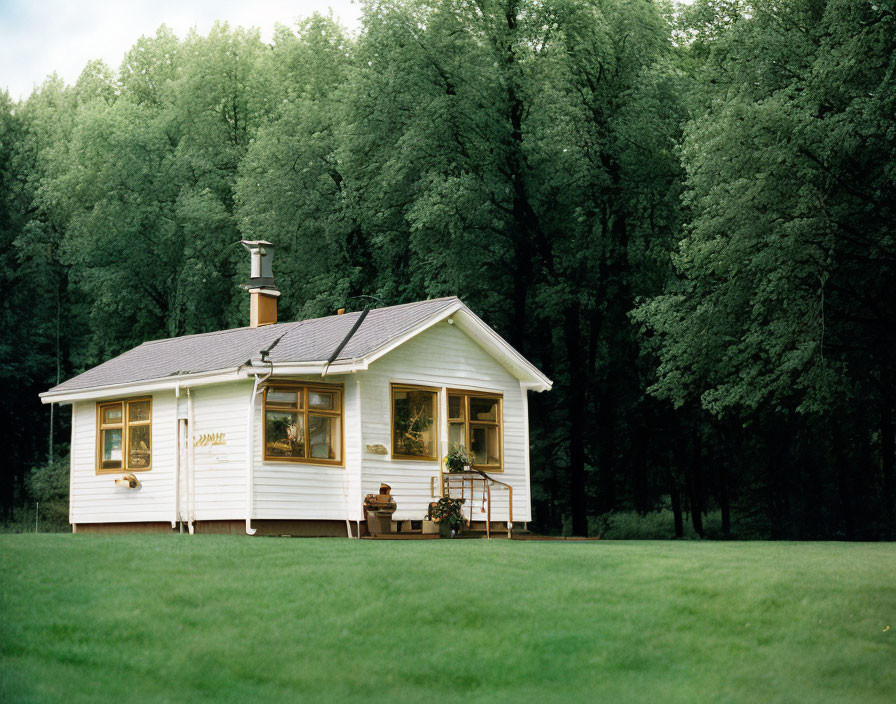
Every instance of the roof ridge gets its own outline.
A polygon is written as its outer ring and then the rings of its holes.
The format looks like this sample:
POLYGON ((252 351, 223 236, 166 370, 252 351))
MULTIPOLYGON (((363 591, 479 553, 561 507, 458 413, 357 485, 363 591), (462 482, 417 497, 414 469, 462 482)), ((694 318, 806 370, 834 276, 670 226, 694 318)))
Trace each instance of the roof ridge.
POLYGON ((423 301, 418 301, 402 304, 398 304, 375 309, 371 309, 371 313, 386 310, 397 308, 408 308, 420 305, 433 303, 443 301, 455 300, 462 303, 458 297, 454 295, 432 299, 428 299, 423 301))
MULTIPOLYGON (((460 300, 456 295, 452 295, 431 299, 395 304, 378 308, 370 308, 371 313, 399 308, 406 308, 441 301, 445 301, 453 299, 460 300)), ((336 314, 315 318, 305 319, 299 322, 307 322, 327 319, 329 318, 342 317, 356 313, 360 313, 362 311, 353 311, 342 314, 336 314)))
MULTIPOLYGON (((201 337, 205 335, 224 335, 231 332, 237 332, 241 330, 258 330, 247 325, 237 328, 227 328, 223 330, 210 330, 206 332, 195 332, 188 335, 176 335, 172 337, 161 337, 156 340, 147 340, 136 346, 153 345, 159 342, 167 342, 171 340, 182 340, 188 337, 201 337)), ((380 308, 371 308, 370 312, 382 310, 390 310, 394 308, 408 308, 438 301, 461 300, 456 296, 442 296, 438 298, 428 298, 424 301, 412 301, 408 303, 398 303, 380 308)), ((307 318, 263 326, 269 328, 274 328, 284 325, 296 326, 318 320, 325 320, 329 318, 343 317, 349 315, 360 314, 362 311, 351 311, 347 313, 328 315, 323 315, 317 318, 307 318)))
MULTIPOLYGON (((250 326, 241 327, 182 335, 145 341, 137 346, 149 345, 178 339, 193 338, 231 333, 244 330, 257 329, 250 326)), ((331 315, 279 323, 264 327, 273 328, 281 326, 298 326, 305 323, 356 314, 360 314, 361 311, 354 311, 341 314, 335 314, 331 315)), ((460 300, 456 295, 452 295, 433 299, 396 304, 379 308, 371 309, 371 312, 388 310, 403 307, 410 307, 445 300, 455 299, 460 300)))
MULTIPOLYGON (((243 326, 236 328, 229 328, 201 333, 194 333, 171 337, 154 339, 145 341, 139 345, 137 347, 175 340, 208 336, 219 335, 247 330, 260 329, 249 326, 243 326)), ((279 323, 267 326, 261 326, 267 328, 274 328, 280 326, 296 326, 308 321, 302 320, 300 321, 294 321, 279 323)), ((136 347, 131 349, 137 349, 136 347)))

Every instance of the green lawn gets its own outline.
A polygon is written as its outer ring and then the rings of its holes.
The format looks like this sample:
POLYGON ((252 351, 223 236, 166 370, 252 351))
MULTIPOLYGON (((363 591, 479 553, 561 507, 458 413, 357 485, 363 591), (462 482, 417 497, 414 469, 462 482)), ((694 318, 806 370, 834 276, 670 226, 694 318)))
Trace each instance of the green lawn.
POLYGON ((295 701, 460 702, 527 701, 788 702, 896 702, 896 544, 649 542, 366 541, 187 536, 0 535, 0 701, 295 701))

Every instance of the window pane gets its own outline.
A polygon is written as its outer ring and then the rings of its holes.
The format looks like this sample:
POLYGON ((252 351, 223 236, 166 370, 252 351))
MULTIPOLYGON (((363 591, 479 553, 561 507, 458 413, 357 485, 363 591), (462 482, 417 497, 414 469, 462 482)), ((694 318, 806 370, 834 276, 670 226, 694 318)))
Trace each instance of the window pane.
POLYGON ((317 459, 340 460, 341 444, 340 422, 337 417, 309 415, 309 429, 310 457, 317 459))
POLYGON ((119 403, 115 405, 103 407, 102 412, 102 424, 118 424, 122 422, 122 407, 119 403))
POLYGON ((488 421, 497 422, 498 418, 498 399, 474 396, 470 396, 470 411, 471 421, 488 421))
POLYGON ((464 420, 464 397, 460 396, 448 396, 448 418, 464 420))
POLYGON ((102 446, 102 468, 109 469, 120 468, 122 465, 122 429, 108 429, 102 431, 101 448, 102 446))
POLYGON ((150 425, 137 425, 129 427, 128 435, 128 469, 139 469, 149 467, 151 462, 150 443, 150 425))
POLYGON ((498 426, 485 426, 471 425, 471 452, 474 463, 478 465, 500 465, 500 451, 498 431, 498 426))
POLYGON ((138 401, 128 403, 128 421, 133 422, 137 421, 141 422, 150 420, 150 401, 138 401))
POLYGON ((393 454, 417 457, 433 457, 435 453, 435 439, 434 412, 436 395, 434 392, 419 390, 393 390, 393 454))
POLYGON ((449 423, 449 429, 448 442, 449 448, 453 448, 456 444, 461 446, 466 447, 465 426, 463 423, 449 423))
POLYGON ((332 392, 309 391, 309 408, 312 408, 324 410, 336 410, 336 394, 332 392))
POLYGON ((266 449, 266 455, 272 457, 305 457, 304 436, 304 416, 300 414, 278 411, 267 411, 265 415, 266 449))
POLYGON ((269 388, 267 392, 267 401, 271 403, 277 403, 286 404, 300 408, 301 408, 301 401, 299 392, 296 390, 269 388))

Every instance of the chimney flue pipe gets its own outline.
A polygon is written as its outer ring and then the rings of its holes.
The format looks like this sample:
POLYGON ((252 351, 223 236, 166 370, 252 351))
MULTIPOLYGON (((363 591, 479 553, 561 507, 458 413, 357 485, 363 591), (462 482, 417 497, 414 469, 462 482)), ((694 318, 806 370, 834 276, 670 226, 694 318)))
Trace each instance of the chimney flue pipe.
POLYGON ((245 286, 250 294, 250 327, 257 327, 277 323, 277 300, 281 294, 274 284, 272 264, 274 245, 267 241, 259 240, 253 241, 241 240, 242 245, 250 252, 250 275, 249 282, 245 286))

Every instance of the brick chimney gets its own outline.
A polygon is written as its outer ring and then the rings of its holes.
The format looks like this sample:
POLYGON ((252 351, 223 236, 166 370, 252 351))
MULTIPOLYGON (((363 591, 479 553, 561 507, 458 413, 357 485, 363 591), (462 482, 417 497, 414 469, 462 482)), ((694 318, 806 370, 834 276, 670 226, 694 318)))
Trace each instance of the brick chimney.
POLYGON ((246 287, 250 294, 250 324, 252 328, 277 323, 277 300, 281 294, 274 284, 272 269, 272 262, 274 245, 266 241, 250 241, 242 240, 242 244, 250 252, 251 260, 250 278, 246 287))

